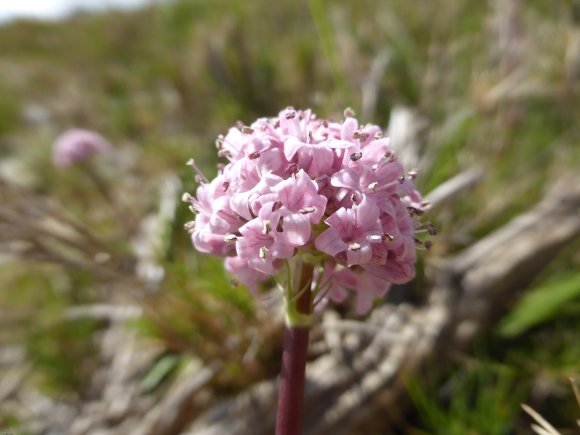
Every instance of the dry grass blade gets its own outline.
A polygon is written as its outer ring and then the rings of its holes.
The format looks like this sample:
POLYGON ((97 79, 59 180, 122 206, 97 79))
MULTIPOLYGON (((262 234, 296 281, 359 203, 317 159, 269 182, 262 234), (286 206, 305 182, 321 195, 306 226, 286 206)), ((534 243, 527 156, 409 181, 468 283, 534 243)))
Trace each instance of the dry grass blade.
POLYGON ((526 404, 521 405, 525 412, 529 414, 533 418, 534 418, 539 425, 532 424, 532 428, 540 435, 561 435, 559 431, 558 431, 549 423, 538 413, 526 404))
MULTIPOLYGON (((579 407, 580 409, 580 391, 577 384, 576 380, 574 377, 570 377, 570 383, 571 383, 574 394, 579 407)), ((580 419, 576 421, 578 426, 580 427, 580 419)))

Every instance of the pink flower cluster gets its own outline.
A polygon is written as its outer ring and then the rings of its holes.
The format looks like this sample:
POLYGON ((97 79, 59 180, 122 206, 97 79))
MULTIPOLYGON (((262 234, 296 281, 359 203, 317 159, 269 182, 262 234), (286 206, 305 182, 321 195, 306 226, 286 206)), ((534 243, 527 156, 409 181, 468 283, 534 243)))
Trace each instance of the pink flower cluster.
POLYGON ((108 141, 97 133, 88 130, 80 129, 70 129, 58 137, 53 144, 53 161, 55 166, 64 167, 72 165, 85 160, 96 154, 101 154, 107 152, 111 147, 108 141))
POLYGON ((321 260, 314 279, 326 290, 325 296, 336 302, 342 302, 351 290, 357 293, 357 312, 364 313, 369 310, 375 297, 384 295, 391 283, 403 283, 413 278, 416 255, 416 232, 431 231, 431 227, 420 229, 415 217, 421 214, 425 206, 413 183, 415 172, 407 174, 389 147, 389 139, 382 137, 380 127, 373 125, 361 125, 348 108, 343 122, 320 120, 310 110, 300 111, 288 107, 273 119, 260 118, 251 125, 231 128, 225 137, 220 136, 216 142, 220 155, 230 162, 220 166, 217 177, 208 182, 193 161, 189 162, 197 172, 200 184, 195 197, 185 193, 184 199, 196 215, 195 221, 186 225, 197 250, 226 257, 226 269, 237 276, 240 281, 254 290, 261 281, 280 272, 285 261, 297 255, 306 255, 321 260))

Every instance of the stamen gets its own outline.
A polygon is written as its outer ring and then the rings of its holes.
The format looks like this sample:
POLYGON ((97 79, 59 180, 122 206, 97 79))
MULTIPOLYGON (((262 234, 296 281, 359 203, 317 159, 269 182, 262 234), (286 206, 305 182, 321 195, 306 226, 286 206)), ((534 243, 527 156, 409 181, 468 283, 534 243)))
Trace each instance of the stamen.
POLYGON ((375 139, 379 139, 383 137, 383 133, 380 131, 379 131, 375 133, 374 138, 375 139))
POLYGON ((396 156, 393 152, 389 151, 387 151, 384 156, 385 161, 388 163, 390 163, 396 161, 396 156))
POLYGON ((311 130, 308 130, 307 135, 307 141, 308 143, 312 143, 313 141, 313 134, 311 130))
POLYGON ((322 126, 325 128, 328 128, 329 126, 329 124, 327 120, 323 120, 322 122, 322 126))
POLYGON ((362 132, 358 130, 354 132, 353 133, 352 135, 353 139, 358 139, 363 142, 367 140, 369 135, 370 134, 362 132))
POLYGON ((350 159, 353 161, 357 161, 362 158, 362 152, 355 152, 350 155, 350 159))
POLYGON ((430 223, 427 223, 427 232, 432 236, 438 235, 437 234, 437 230, 435 226, 430 223))
POLYGON ((197 215, 198 213, 199 215, 200 211, 196 206, 192 205, 191 206, 190 204, 189 209, 192 213, 197 215))
POLYGON ((286 120, 294 119, 296 117, 296 113, 293 109, 292 111, 288 111, 284 116, 286 120))
POLYGON ((219 151, 223 146, 223 144, 224 142, 222 138, 218 137, 218 139, 216 139, 215 144, 216 147, 219 151))
POLYGON ((194 160, 195 159, 189 159, 187 163, 188 166, 192 167, 192 168, 196 173, 199 177, 200 179, 207 183, 209 183, 209 181, 203 174, 199 168, 196 164, 194 160))
POLYGON ((187 203, 192 203, 193 196, 190 194, 186 192, 185 191, 182 195, 181 200, 182 202, 187 203))
POLYGON ((266 219, 263 221, 262 234, 267 235, 271 232, 272 227, 271 226, 271 222, 267 219, 266 219))
POLYGON ((259 249, 259 258, 264 259, 267 257, 268 253, 268 248, 267 248, 264 246, 259 249))
POLYGON ((316 209, 313 207, 305 207, 303 208, 302 208, 298 211, 302 214, 308 214, 313 213, 316 209))
POLYGON ((390 234, 385 232, 386 233, 383 233, 381 237, 382 237, 383 242, 391 242, 395 240, 395 237, 390 234))
POLYGON ((412 169, 412 170, 408 172, 408 175, 409 179, 413 180, 417 177, 418 173, 418 170, 416 169, 412 169))
POLYGON ((379 243, 383 241, 383 239, 381 235, 369 235, 368 237, 367 235, 367 240, 372 243, 379 243))
POLYGON ((223 191, 225 192, 229 189, 230 185, 230 182, 228 181, 224 181, 222 185, 223 187, 223 191))
POLYGON ((375 191, 378 186, 379 183, 375 181, 375 182, 370 183, 367 187, 369 189, 373 191, 375 191))
POLYGON ((405 182, 405 178, 406 177, 402 176, 397 179, 400 184, 403 184, 405 182))
POLYGON ((224 237, 224 241, 227 242, 235 242, 237 240, 237 236, 234 234, 229 234, 225 236, 224 237))
POLYGON ((231 157, 231 152, 227 150, 223 149, 222 149, 218 151, 217 155, 221 158, 225 157, 227 158, 231 157))
POLYGON ((277 201, 273 203, 272 208, 272 212, 279 210, 282 206, 282 203, 279 201, 277 201))
POLYGON ((250 160, 254 160, 259 158, 260 156, 260 152, 258 151, 254 151, 256 152, 252 152, 248 157, 250 160))
POLYGON ((349 250, 353 251, 357 251, 361 249, 361 245, 360 244, 355 242, 356 243, 351 243, 348 247, 349 250))
MULTIPOLYGON (((398 179, 383 185, 377 188, 373 189, 375 191, 381 191, 387 189, 396 185, 400 184, 400 183, 398 179)), ((369 187, 370 189, 370 184, 369 187)))
POLYGON ((407 210, 410 216, 413 217, 420 216, 424 214, 425 213, 421 210, 414 207, 407 207, 407 210))
POLYGON ((431 249, 432 245, 432 242, 428 240, 428 241, 425 242, 424 245, 427 250, 431 249))
POLYGON ((187 233, 192 234, 195 228, 195 221, 189 221, 184 224, 184 228, 187 233))
POLYGON ((343 112, 345 118, 350 118, 355 117, 356 114, 355 113, 353 109, 349 107, 348 107, 344 110, 344 114, 343 112))
POLYGON ((249 135, 254 133, 254 129, 251 129, 253 128, 247 126, 243 126, 241 130, 243 132, 241 133, 247 134, 249 135))

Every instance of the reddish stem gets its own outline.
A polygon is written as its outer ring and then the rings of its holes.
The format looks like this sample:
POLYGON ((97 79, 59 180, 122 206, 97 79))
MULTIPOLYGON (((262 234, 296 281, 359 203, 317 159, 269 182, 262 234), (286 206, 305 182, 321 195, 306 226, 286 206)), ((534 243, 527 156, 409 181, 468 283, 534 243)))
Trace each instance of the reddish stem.
MULTIPOLYGON (((305 370, 310 328, 309 326, 292 326, 286 325, 285 329, 284 344, 279 390, 278 411, 276 425, 276 435, 298 435, 302 433, 302 425, 304 393, 305 370)), ((307 315, 311 314, 311 292, 309 286, 296 302, 298 312, 307 315)), ((302 276, 300 288, 306 288, 312 280, 312 267, 304 266, 302 272, 302 276)))

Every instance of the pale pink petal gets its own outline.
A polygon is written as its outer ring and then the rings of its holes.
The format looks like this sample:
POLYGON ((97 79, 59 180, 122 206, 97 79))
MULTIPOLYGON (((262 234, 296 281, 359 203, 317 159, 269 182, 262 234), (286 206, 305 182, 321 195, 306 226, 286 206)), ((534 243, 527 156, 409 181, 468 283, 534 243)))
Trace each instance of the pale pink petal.
POLYGON ((311 233, 311 228, 310 219, 307 215, 301 214, 290 214, 283 217, 283 229, 280 237, 289 245, 295 247, 303 246, 305 244, 309 241, 311 233))
POLYGON ((315 245, 316 249, 329 255, 334 256, 339 253, 345 251, 349 246, 341 239, 340 234, 335 228, 329 228, 323 232, 317 237, 315 241, 315 245))

